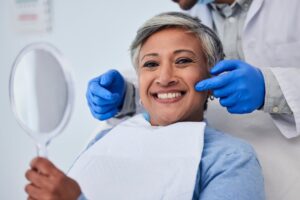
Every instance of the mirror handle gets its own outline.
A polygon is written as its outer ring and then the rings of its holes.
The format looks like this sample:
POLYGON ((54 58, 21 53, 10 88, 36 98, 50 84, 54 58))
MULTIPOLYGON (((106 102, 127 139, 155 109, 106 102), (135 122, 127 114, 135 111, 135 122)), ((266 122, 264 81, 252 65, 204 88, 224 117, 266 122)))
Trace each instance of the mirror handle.
POLYGON ((47 150, 48 144, 49 143, 39 143, 35 146, 37 147, 37 152, 39 157, 42 157, 47 158, 48 156, 47 150))

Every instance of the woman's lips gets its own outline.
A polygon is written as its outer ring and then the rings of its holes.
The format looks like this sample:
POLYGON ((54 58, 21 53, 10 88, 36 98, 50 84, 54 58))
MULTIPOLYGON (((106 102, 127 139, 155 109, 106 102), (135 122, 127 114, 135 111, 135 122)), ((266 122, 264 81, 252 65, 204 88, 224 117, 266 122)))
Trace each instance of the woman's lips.
POLYGON ((160 103, 174 103, 180 101, 186 93, 185 91, 170 91, 168 92, 162 92, 152 93, 152 95, 154 98, 154 100, 160 103))

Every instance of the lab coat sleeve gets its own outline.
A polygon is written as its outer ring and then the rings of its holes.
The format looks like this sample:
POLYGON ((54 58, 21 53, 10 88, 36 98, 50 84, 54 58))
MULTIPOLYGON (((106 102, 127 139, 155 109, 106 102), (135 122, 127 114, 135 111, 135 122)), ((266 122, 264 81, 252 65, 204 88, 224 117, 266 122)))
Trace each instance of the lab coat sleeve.
POLYGON ((271 70, 272 69, 266 68, 261 69, 261 70, 264 77, 265 85, 265 94, 264 105, 262 109, 263 111, 267 113, 278 114, 288 114, 292 115, 292 112, 287 102, 279 85, 279 84, 271 70))
POLYGON ((106 121, 110 126, 114 126, 127 119, 134 115, 134 114, 141 113, 145 112, 145 110, 140 102, 139 92, 137 87, 132 82, 126 81, 126 85, 127 87, 123 105, 121 111, 113 118, 111 118, 106 121))
POLYGON ((288 138, 292 138, 300 135, 300 91, 299 93, 300 84, 299 77, 300 73, 300 69, 292 68, 283 68, 278 67, 274 68, 271 68, 271 70, 277 80, 286 101, 288 105, 292 112, 292 115, 288 114, 270 114, 274 122, 283 135, 288 138))
POLYGON ((136 112, 135 95, 135 88, 133 84, 131 82, 127 81, 126 82, 126 92, 122 108, 120 112, 114 117, 119 118, 123 118, 125 116, 132 115, 136 112))

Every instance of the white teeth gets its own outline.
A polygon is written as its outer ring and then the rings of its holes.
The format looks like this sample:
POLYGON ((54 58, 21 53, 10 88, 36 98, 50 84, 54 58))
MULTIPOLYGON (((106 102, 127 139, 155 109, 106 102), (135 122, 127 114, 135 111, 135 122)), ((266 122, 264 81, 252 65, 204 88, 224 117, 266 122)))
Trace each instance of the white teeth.
POLYGON ((175 98, 181 96, 181 93, 179 92, 175 93, 158 93, 157 96, 159 99, 168 99, 175 98))

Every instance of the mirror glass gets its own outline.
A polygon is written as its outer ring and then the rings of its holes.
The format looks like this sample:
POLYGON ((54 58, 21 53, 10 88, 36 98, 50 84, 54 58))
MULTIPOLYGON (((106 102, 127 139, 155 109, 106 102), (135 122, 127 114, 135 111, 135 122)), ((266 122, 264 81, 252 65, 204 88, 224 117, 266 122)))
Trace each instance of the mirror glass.
POLYGON ((54 47, 47 43, 37 43, 26 46, 17 56, 12 68, 10 80, 10 95, 11 105, 18 122, 33 139, 36 142, 39 152, 37 153, 41 156, 47 156, 46 148, 52 138, 61 132, 67 123, 70 117, 73 99, 72 83, 70 74, 67 65, 60 52, 54 47))

